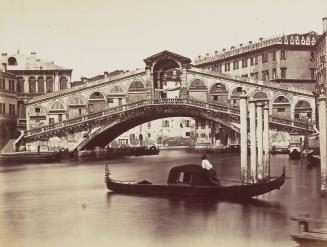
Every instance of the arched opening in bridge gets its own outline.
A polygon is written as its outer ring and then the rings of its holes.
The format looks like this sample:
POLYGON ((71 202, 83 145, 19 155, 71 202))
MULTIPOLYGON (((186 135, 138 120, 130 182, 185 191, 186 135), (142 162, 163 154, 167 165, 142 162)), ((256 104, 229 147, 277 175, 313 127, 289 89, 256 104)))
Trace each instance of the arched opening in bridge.
POLYGON ((146 99, 146 88, 142 82, 140 81, 134 81, 129 85, 128 94, 128 102, 131 103, 140 101, 146 99))
POLYGON ((276 116, 283 118, 290 118, 291 110, 291 105, 289 99, 284 96, 279 96, 275 98, 272 105, 272 113, 275 117, 276 116))
POLYGON ((308 102, 304 100, 301 100, 297 102, 294 109, 294 118, 295 120, 306 121, 311 121, 312 119, 312 109, 309 102, 308 102))
POLYGON ((93 92, 90 96, 88 102, 88 113, 92 113, 105 110, 107 108, 107 104, 104 96, 102 93, 97 91, 98 92, 93 92))
POLYGON ((74 118, 87 114, 86 104, 84 99, 81 96, 77 95, 75 96, 74 96, 69 100, 67 112, 67 117, 70 118, 74 118))
POLYGON ((108 96, 108 104, 109 108, 111 108, 123 105, 124 104, 126 104, 125 96, 125 92, 124 91, 120 86, 116 85, 110 89, 107 98, 108 96))
POLYGON ((239 144, 239 134, 227 127, 221 124, 211 120, 199 118, 172 117, 170 118, 164 118, 151 121, 144 123, 132 128, 110 142, 109 147, 143 146, 150 146, 152 145, 168 147, 189 147, 218 148, 226 147, 226 146, 234 144, 239 144))
POLYGON ((230 105, 234 106, 235 107, 239 107, 239 102, 240 94, 241 96, 243 89, 242 91, 242 87, 237 87, 234 89, 233 90, 230 97, 230 105))
POLYGON ((180 67, 176 61, 172 59, 167 58, 158 61, 153 68, 153 85, 155 93, 155 98, 180 98, 181 75, 181 71, 180 67))
POLYGON ((227 104, 228 102, 228 92, 224 84, 219 82, 217 82, 211 87, 209 95, 209 101, 215 103, 220 103, 227 104))
POLYGON ((190 99, 192 99, 206 102, 207 100, 208 93, 208 89, 204 81, 199 79, 194 79, 196 80, 191 81, 189 88, 189 95, 190 99))
POLYGON ((64 120, 66 120, 66 109, 64 105, 60 101, 56 101, 52 103, 49 109, 49 124, 54 124, 52 123, 60 122, 64 120))

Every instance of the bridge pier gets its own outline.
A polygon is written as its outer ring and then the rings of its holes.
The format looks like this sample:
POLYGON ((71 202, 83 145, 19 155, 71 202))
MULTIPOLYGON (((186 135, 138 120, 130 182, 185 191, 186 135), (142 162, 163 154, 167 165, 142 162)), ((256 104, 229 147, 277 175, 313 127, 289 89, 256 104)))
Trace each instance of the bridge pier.
POLYGON ((241 181, 247 181, 249 176, 248 175, 247 153, 247 114, 248 116, 247 107, 247 96, 244 91, 240 96, 240 143, 241 173, 241 181))

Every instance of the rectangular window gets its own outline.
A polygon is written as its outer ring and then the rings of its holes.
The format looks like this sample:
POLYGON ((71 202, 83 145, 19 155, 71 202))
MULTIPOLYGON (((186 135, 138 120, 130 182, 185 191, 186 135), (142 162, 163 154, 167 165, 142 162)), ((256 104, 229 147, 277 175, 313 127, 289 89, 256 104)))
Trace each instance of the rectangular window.
POLYGON ((276 61, 276 51, 273 51, 272 56, 273 54, 273 61, 276 61))
POLYGON ((239 68, 239 61, 237 60, 233 62, 233 69, 235 70, 239 68))
POLYGON ((82 109, 79 109, 79 116, 83 115, 82 114, 82 109))
POLYGON ((250 60, 250 65, 253 66, 254 64, 254 57, 251 57, 250 60))
POLYGON ((108 103, 114 103, 114 99, 112 98, 108 98, 108 103))
POLYGON ((285 50, 281 50, 280 55, 280 59, 282 60, 286 60, 286 54, 285 50))
POLYGON ((263 71, 262 72, 262 80, 264 81, 269 80, 269 71, 267 70, 263 71))
POLYGON ((248 74, 245 74, 240 77, 244 78, 247 78, 248 76, 248 74))
POLYGON ((62 114, 59 114, 58 117, 58 121, 61 122, 62 120, 62 114))
POLYGON ((248 67, 247 66, 247 58, 243 58, 245 59, 242 59, 242 68, 248 67))
POLYGON ((121 106, 122 106, 122 98, 118 98, 118 105, 121 106))
POLYGON ((312 51, 311 51, 310 55, 310 59, 313 63, 315 57, 315 53, 312 51))
POLYGON ((213 98, 214 101, 218 101, 218 96, 216 95, 214 95, 213 98))
POLYGON ((285 112, 285 108, 277 108, 277 112, 285 112))
POLYGON ((6 114, 5 103, 2 103, 2 114, 6 114))
POLYGON ((186 127, 190 127, 190 120, 186 120, 185 125, 186 127))
POLYGON ((190 137, 190 132, 186 132, 185 135, 185 136, 190 137))
POLYGON ((258 63, 258 56, 255 56, 255 62, 254 60, 256 66, 258 63))
POLYGON ((150 132, 149 134, 148 132, 148 138, 152 137, 151 136, 150 132))
POLYGON ((286 78, 287 74, 287 68, 281 68, 281 78, 284 79, 286 78))
POLYGON ((54 124, 54 118, 49 118, 49 124, 54 124))
POLYGON ((206 138, 206 134, 205 133, 201 133, 200 137, 202 138, 206 138))
POLYGON ((2 103, 0 103, 0 114, 4 114, 2 112, 2 103))
POLYGON ((205 129, 205 120, 204 120, 202 121, 201 122, 201 129, 205 129))
POLYGON ((147 125, 147 126, 150 130, 151 126, 151 122, 148 122, 147 125))
POLYGON ((268 62, 268 53, 263 53, 262 56, 262 63, 264 63, 268 62))
POLYGON ((277 71, 275 67, 272 71, 272 79, 277 79, 277 71))
POLYGON ((225 63, 225 71, 230 71, 230 63, 225 63))
POLYGON ((169 120, 164 120, 164 127, 169 127, 169 120))
POLYGON ((314 80, 315 78, 315 69, 311 68, 310 69, 311 80, 314 80))

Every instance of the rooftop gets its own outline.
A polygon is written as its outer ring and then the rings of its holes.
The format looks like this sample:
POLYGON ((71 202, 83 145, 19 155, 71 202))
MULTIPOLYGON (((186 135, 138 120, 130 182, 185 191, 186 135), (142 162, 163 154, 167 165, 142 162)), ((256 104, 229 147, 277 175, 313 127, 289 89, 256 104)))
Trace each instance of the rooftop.
POLYGON ((0 63, 2 64, 6 64, 7 68, 7 70, 57 70, 72 70, 61 66, 55 64, 53 63, 55 62, 44 59, 39 58, 36 56, 36 52, 32 52, 28 55, 22 54, 17 51, 17 53, 9 55, 6 53, 2 53, 0 57, 0 63))
POLYGON ((297 34, 281 35, 269 38, 264 39, 259 37, 259 40, 254 42, 250 41, 246 44, 241 44, 237 47, 235 46, 231 46, 230 49, 224 49, 221 51, 216 51, 212 54, 206 53, 205 57, 200 55, 195 59, 194 64, 197 65, 208 63, 247 53, 249 52, 258 50, 263 48, 268 47, 275 45, 301 46, 310 47, 315 46, 316 42, 321 35, 319 35, 314 31, 302 34, 297 34))

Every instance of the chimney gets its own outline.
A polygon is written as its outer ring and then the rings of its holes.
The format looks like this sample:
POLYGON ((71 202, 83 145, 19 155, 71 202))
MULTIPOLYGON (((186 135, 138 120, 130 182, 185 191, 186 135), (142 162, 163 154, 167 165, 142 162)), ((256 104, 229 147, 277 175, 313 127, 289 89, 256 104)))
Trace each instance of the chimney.
POLYGON ((32 57, 36 57, 36 52, 30 52, 30 54, 32 57))
POLYGON ((88 81, 87 78, 82 76, 81 79, 82 82, 85 83, 88 81))
POLYGON ((242 47, 244 45, 242 43, 238 46, 242 47))
POLYGON ((2 56, 7 56, 7 53, 2 53, 2 56))
POLYGON ((234 46, 231 46, 230 50, 234 50, 234 46))
POLYGON ((251 45, 252 43, 252 41, 249 41, 248 44, 251 45))
POLYGON ((206 57, 210 56, 209 55, 209 53, 206 53, 206 57))
POLYGON ((325 17, 321 20, 323 20, 323 32, 326 32, 327 34, 327 17, 325 17))
POLYGON ((223 51, 224 52, 227 50, 224 48, 223 51))
POLYGON ((262 43, 263 40, 262 36, 261 38, 260 36, 259 41, 261 41, 262 43))
POLYGON ((104 76, 105 78, 109 77, 109 72, 108 71, 104 71, 104 76))
POLYGON ((215 54, 218 55, 220 53, 217 51, 215 51, 215 54))
POLYGON ((5 73, 7 70, 7 64, 6 63, 2 63, 2 69, 5 73))

